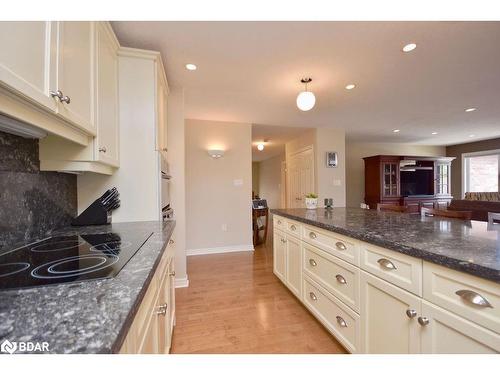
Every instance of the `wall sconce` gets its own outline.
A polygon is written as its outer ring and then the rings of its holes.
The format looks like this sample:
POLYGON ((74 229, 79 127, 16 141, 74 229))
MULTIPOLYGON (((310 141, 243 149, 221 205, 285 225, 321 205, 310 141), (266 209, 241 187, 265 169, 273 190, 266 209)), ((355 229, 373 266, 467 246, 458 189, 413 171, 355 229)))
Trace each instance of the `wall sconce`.
POLYGON ((224 150, 212 149, 214 150, 208 150, 208 153, 212 158, 216 159, 221 158, 224 154, 224 150))

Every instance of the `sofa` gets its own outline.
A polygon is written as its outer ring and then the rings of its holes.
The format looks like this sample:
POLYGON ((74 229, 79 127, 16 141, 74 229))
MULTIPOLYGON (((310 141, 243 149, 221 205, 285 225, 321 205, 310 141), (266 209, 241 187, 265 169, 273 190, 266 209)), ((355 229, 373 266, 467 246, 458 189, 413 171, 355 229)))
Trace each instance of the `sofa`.
POLYGON ((465 199, 459 200, 453 199, 449 205, 448 210, 461 211, 472 211, 472 220, 488 221, 488 212, 495 212, 500 213, 500 192, 471 192, 465 194, 465 199))

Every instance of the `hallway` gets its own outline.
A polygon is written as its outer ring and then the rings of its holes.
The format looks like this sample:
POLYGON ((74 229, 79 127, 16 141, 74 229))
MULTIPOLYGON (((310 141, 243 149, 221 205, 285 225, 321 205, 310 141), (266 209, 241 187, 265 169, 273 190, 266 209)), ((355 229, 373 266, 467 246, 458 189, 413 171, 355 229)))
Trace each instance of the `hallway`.
POLYGON ((272 271, 272 248, 268 240, 268 247, 259 245, 254 252, 242 252, 188 257, 189 288, 176 289, 176 326, 174 331, 172 353, 176 354, 187 353, 346 353, 343 348, 281 283, 272 271))

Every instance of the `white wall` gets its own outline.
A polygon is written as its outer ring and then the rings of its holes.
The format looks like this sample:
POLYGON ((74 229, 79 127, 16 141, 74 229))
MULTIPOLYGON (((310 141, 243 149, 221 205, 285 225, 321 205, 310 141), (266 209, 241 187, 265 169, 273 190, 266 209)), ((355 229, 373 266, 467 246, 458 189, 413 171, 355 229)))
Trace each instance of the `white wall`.
POLYGON ((120 193, 121 207, 113 211, 112 218, 113 222, 122 222, 160 220, 159 183, 159 155, 155 148, 155 90, 154 61, 149 59, 132 58, 121 56, 119 60, 119 94, 120 106, 119 110, 120 132, 120 167, 113 175, 109 176, 92 173, 86 173, 78 176, 77 180, 78 198, 78 208, 79 214, 109 188, 116 186, 120 193))
POLYGON ((169 165, 169 171, 173 177, 169 187, 171 204, 174 210, 174 218, 176 222, 175 230, 173 235, 175 256, 176 286, 189 286, 188 278, 186 266, 186 216, 185 175, 185 132, 184 109, 184 91, 181 89, 172 89, 169 94, 168 100, 167 117, 167 158, 169 165))
POLYGON ((285 153, 260 162, 258 164, 258 178, 259 194, 260 198, 267 200, 268 206, 270 208, 280 208, 281 204, 280 200, 281 184, 281 164, 285 159, 285 153))
POLYGON ((446 149, 442 146, 431 146, 411 145, 399 143, 373 143, 349 142, 346 144, 347 158, 347 206, 352 207, 359 207, 359 203, 364 202, 364 164, 363 157, 378 155, 404 155, 427 156, 442 156, 446 155, 446 149))
POLYGON ((252 231, 251 208, 252 174, 251 143, 251 124, 195 120, 186 120, 186 227, 188 255, 219 251, 252 250, 252 231), (211 148, 225 150, 225 155, 219 159, 212 159, 206 151, 211 148), (223 230, 223 225, 227 226, 227 230, 223 230))

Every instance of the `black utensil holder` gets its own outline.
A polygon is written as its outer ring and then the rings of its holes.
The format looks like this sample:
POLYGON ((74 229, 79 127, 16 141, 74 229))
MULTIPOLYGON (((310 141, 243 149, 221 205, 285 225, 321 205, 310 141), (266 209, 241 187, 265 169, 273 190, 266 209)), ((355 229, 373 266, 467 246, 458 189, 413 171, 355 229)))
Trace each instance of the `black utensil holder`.
POLYGON ((99 199, 95 201, 77 217, 73 219, 71 224, 74 226, 100 225, 111 224, 111 213, 106 210, 99 199))

